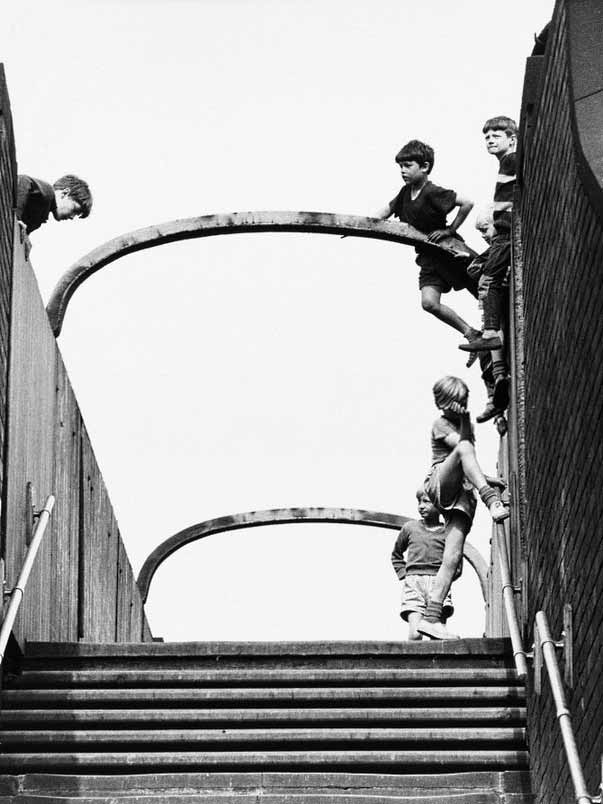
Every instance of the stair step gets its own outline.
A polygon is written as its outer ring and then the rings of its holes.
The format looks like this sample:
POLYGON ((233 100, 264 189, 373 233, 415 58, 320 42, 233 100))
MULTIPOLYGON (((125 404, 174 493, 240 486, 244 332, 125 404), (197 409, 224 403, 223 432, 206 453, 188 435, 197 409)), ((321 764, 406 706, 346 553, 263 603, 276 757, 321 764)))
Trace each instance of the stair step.
POLYGON ((45 669, 107 669, 143 667, 147 669, 174 668, 214 668, 218 665, 223 668, 263 667, 347 668, 352 663, 356 668, 398 667, 467 667, 511 667, 513 663, 507 640, 497 639, 486 640, 468 639, 443 644, 438 642, 341 642, 235 643, 227 642, 193 643, 123 643, 112 645, 89 643, 30 643, 21 669, 36 669, 41 663, 45 669))
POLYGON ((323 794, 340 794, 343 790, 348 794, 393 796, 402 794, 408 796, 459 794, 496 790, 507 795, 527 793, 530 789, 530 772, 523 770, 491 771, 476 770, 465 772, 427 774, 423 773, 413 774, 334 772, 267 772, 155 773, 94 775, 45 773, 14 776, 0 776, 0 795, 8 795, 20 792, 39 795, 93 793, 97 795, 188 794, 201 792, 219 794, 284 794, 302 790, 306 793, 323 794))
POLYGON ((193 684, 197 686, 219 685, 226 686, 230 684, 272 687, 276 685, 299 684, 307 685, 318 684, 338 685, 347 684, 381 685, 390 684, 408 685, 421 684, 444 685, 449 683, 475 685, 522 684, 515 669, 505 668, 449 668, 444 674, 441 669, 423 668, 359 668, 328 668, 324 669, 302 668, 277 668, 177 670, 150 669, 121 670, 25 671, 12 681, 10 685, 25 688, 85 686, 89 687, 116 686, 184 686, 193 684))
POLYGON ((526 723, 526 709, 522 707, 410 708, 362 708, 267 709, 83 709, 75 710, 53 709, 3 709, 1 719, 2 726, 6 729, 14 725, 24 728, 33 727, 51 721, 54 728, 66 727, 77 725, 92 727, 111 724, 152 724, 156 725, 205 723, 214 725, 227 724, 232 722, 253 724, 292 723, 332 723, 359 722, 363 724, 394 721, 399 727, 409 723, 443 722, 450 723, 526 723))
POLYGON ((184 750, 190 750, 196 745, 208 751, 215 747, 255 745, 278 747, 333 744, 345 745, 347 749, 360 742, 364 746, 392 746, 410 745, 415 748, 440 743, 454 744, 470 742, 474 747, 486 743, 523 745, 525 740, 525 728, 452 728, 394 728, 352 729, 334 728, 294 729, 195 729, 53 730, 0 730, 0 745, 5 752, 15 747, 23 750, 29 746, 52 745, 53 751, 66 750, 83 750, 87 745, 98 751, 103 746, 123 746, 127 748, 146 745, 177 746, 184 750))
MULTIPOLYGON (((323 804, 346 804, 351 801, 355 804, 449 804, 503 804, 503 800, 497 791, 486 792, 416 796, 397 795, 391 796, 354 794, 346 792, 326 794, 318 794, 302 792, 279 794, 235 794, 197 793, 168 795, 162 794, 156 796, 147 794, 138 795, 84 796, 64 796, 22 795, 7 797, 0 796, 0 804, 245 804, 323 804)), ((512 795, 504 797, 504 804, 534 804, 534 796, 512 795)))
POLYGON ((307 703, 331 704, 335 706, 345 703, 366 706, 369 702, 416 703, 440 703, 443 707, 455 702, 521 704, 525 702, 525 687, 514 686, 468 686, 458 687, 446 686, 386 687, 372 688, 368 687, 260 688, 179 688, 171 689, 146 687, 143 692, 140 688, 102 689, 95 688, 71 689, 6 689, 1 692, 2 708, 67 705, 76 705, 118 706, 138 703, 146 708, 151 700, 154 705, 173 706, 177 704, 194 706, 202 703, 243 705, 264 702, 271 706, 307 703))
POLYGON ((136 770, 153 769, 159 771, 166 769, 215 769, 242 768, 255 769, 288 768, 307 769, 338 766, 357 770, 385 768, 402 772, 420 768, 425 769, 488 768, 511 769, 528 767, 528 753, 520 750, 442 750, 400 751, 362 750, 335 751, 252 751, 230 752, 226 751, 204 752, 106 752, 64 753, 56 752, 34 753, 17 753, 3 752, 0 756, 0 772, 57 771, 77 773, 83 770, 110 772, 121 769, 136 770))

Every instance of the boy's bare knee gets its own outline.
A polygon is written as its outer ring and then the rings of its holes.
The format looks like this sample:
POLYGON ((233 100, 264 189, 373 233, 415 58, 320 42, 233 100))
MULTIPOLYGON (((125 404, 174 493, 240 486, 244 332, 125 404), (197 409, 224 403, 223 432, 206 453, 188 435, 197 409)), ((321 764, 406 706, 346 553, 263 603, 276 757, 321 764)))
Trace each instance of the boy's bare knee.
POLYGON ((434 315, 438 313, 440 309, 440 304, 437 300, 430 298, 422 298, 421 302, 423 310, 434 315))
POLYGON ((460 456, 470 454, 474 452, 474 445, 470 441, 466 440, 460 440, 453 450, 457 452, 460 456))

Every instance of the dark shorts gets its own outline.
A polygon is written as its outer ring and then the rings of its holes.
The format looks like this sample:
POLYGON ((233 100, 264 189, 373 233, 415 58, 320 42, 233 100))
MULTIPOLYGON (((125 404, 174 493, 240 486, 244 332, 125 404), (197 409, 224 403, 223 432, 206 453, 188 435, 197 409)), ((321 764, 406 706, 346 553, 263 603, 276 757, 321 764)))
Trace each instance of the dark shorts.
POLYGON ((505 279, 511 263, 511 247, 510 240, 507 236, 496 235, 493 239, 488 251, 487 258, 484 263, 482 270, 482 275, 489 286, 493 283, 498 286, 502 286, 505 279))
POLYGON ((467 258, 460 257, 454 258, 435 251, 417 252, 416 263, 420 266, 419 283, 420 289, 427 286, 436 288, 442 293, 448 293, 451 289, 458 290, 466 289, 477 299, 477 279, 469 276, 466 269, 470 262, 467 258))

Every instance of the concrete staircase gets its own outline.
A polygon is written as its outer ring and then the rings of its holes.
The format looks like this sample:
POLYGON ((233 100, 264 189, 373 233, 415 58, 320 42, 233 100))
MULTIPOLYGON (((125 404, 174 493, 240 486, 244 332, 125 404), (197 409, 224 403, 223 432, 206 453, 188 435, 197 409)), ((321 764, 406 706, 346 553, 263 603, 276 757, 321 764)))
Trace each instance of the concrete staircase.
POLYGON ((520 804, 531 801, 525 733, 524 689, 512 666, 508 644, 503 640, 462 640, 457 642, 385 643, 262 643, 30 644, 17 670, 5 678, 0 719, 0 804, 85 801, 106 804, 205 802, 332 804, 352 801, 356 804, 463 802, 472 804, 520 804))

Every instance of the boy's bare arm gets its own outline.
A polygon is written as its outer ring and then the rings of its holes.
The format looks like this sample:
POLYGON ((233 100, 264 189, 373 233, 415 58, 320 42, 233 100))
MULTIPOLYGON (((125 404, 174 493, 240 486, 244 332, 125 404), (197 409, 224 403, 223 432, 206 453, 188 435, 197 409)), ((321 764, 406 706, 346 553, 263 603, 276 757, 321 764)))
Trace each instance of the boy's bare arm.
POLYGON ((387 206, 382 208, 375 213, 372 217, 384 220, 388 218, 393 214, 395 202, 396 199, 391 200, 387 206))
POLYGON ((459 207, 457 214, 452 222, 445 228, 431 232, 428 237, 428 241, 437 243, 444 238, 455 234, 467 217, 473 207, 473 202, 457 194, 455 206, 459 207))

